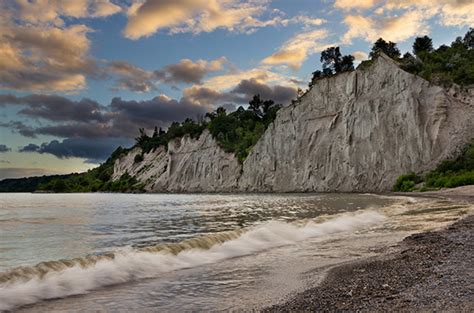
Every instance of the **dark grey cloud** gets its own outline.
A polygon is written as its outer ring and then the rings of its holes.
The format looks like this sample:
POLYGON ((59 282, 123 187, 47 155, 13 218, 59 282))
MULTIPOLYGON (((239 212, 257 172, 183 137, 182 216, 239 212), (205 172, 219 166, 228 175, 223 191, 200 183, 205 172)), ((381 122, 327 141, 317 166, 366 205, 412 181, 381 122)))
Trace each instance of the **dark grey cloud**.
POLYGON ((114 112, 113 127, 115 131, 121 134, 127 134, 134 136, 139 127, 152 128, 156 126, 166 127, 174 121, 182 121, 186 118, 196 118, 202 116, 211 109, 210 107, 196 104, 183 97, 180 101, 163 96, 158 96, 150 100, 142 101, 129 101, 118 98, 112 99, 110 106, 112 111, 114 112))
POLYGON ((295 99, 297 94, 297 89, 293 87, 281 86, 282 85, 271 86, 264 84, 260 82, 255 79, 250 79, 248 80, 243 80, 230 92, 233 94, 238 94, 247 99, 251 99, 254 95, 258 94, 264 99, 270 99, 277 103, 285 105, 290 103, 292 99, 295 99))
POLYGON ((11 151, 11 148, 10 148, 3 144, 0 144, 0 153, 3 153, 11 151))
POLYGON ((52 121, 71 121, 92 122, 90 121, 104 122, 108 120, 109 116, 107 110, 97 102, 90 99, 84 98, 78 101, 74 101, 64 97, 55 95, 44 95, 36 94, 20 97, 10 94, 6 94, 4 95, 0 95, 0 106, 11 105, 21 105, 27 107, 20 110, 19 113, 30 117, 41 118, 52 121))
POLYGON ((119 146, 127 146, 131 145, 133 141, 129 138, 108 138, 108 140, 80 138, 69 138, 61 141, 55 140, 40 145, 32 144, 20 148, 19 152, 35 152, 43 154, 51 154, 59 158, 72 158, 74 157, 87 159, 89 163, 99 163, 107 159, 114 150, 119 146))
POLYGON ((24 124, 23 122, 19 121, 9 121, 11 122, 0 123, 0 127, 8 128, 13 131, 15 131, 26 137, 35 138, 36 138, 35 130, 32 128, 24 124))
POLYGON ((29 144, 25 146, 20 148, 19 151, 20 152, 38 152, 40 148, 41 147, 35 144, 29 143, 31 144, 29 144))

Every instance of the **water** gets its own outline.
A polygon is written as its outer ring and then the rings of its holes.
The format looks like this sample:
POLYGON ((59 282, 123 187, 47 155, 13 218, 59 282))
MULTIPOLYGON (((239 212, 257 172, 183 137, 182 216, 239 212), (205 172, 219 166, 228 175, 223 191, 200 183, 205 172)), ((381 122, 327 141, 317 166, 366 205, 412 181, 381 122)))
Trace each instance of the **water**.
POLYGON ((336 264, 357 258, 378 254, 379 250, 392 245, 411 232, 439 227, 469 212, 471 207, 438 200, 421 200, 350 194, 217 195, 107 194, 0 194, 0 310, 19 309, 26 311, 128 311, 237 310, 257 309, 284 299, 294 293, 302 290, 324 276, 325 270, 336 264))

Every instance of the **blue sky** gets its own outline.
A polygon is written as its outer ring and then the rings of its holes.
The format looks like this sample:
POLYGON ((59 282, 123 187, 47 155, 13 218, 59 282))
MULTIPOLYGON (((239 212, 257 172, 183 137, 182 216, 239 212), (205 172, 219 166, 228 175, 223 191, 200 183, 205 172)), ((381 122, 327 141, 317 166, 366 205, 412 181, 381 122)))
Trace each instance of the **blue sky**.
POLYGON ((344 54, 353 54, 358 62, 366 58, 372 43, 379 37, 396 42, 402 52, 410 51, 414 37, 426 34, 433 38, 434 45, 448 44, 457 36, 463 35, 474 22, 474 3, 467 0, 321 0, 84 0, 5 0, 0 5, 0 178, 83 171, 96 166, 118 145, 131 145, 139 127, 168 126, 171 121, 197 116, 222 105, 233 107, 244 105, 255 92, 286 105, 294 96, 298 87, 305 89, 313 71, 320 68, 320 52, 327 47, 338 45, 344 54))

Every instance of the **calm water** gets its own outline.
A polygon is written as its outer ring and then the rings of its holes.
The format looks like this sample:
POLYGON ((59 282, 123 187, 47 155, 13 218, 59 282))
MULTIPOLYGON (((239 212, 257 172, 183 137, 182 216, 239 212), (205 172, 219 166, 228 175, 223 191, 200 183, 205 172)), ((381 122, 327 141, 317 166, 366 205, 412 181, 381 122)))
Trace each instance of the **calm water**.
POLYGON ((156 311, 254 309, 273 303, 307 287, 330 266, 355 258, 374 254, 380 248, 394 243, 409 232, 435 226, 460 215, 466 208, 449 209, 448 219, 445 210, 450 204, 430 202, 430 206, 437 205, 442 207, 439 222, 421 223, 423 215, 413 213, 425 206, 411 199, 381 197, 372 195, 338 194, 306 195, 172 195, 150 194, 143 195, 121 194, 0 194, 0 273, 0 310, 19 308, 26 311, 131 311, 156 311))

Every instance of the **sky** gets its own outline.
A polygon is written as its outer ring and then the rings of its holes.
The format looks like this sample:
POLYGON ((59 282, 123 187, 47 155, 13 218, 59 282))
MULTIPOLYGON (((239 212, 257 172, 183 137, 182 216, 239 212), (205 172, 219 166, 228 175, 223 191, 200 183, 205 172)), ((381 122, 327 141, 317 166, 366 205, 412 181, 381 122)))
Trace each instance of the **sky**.
POLYGON ((181 121, 188 117, 197 118, 222 105, 229 111, 247 103, 255 93, 281 104, 287 104, 296 97, 297 88, 305 89, 313 71, 320 69, 320 52, 330 46, 340 46, 343 54, 353 54, 357 63, 366 59, 372 45, 380 37, 397 43, 402 52, 409 51, 416 36, 430 35, 435 47, 450 43, 474 25, 474 0, 464 0, 182 0, 0 0, 0 179, 84 171, 100 164, 120 145, 127 147, 132 145, 140 127, 151 129, 155 126, 166 128, 172 121, 181 121))

